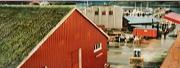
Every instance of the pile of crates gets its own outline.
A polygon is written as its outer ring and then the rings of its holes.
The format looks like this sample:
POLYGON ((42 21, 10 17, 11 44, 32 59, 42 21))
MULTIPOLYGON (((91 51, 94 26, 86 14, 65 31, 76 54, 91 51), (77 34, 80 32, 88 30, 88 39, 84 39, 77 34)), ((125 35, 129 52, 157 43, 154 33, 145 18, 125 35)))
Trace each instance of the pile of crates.
POLYGON ((130 57, 130 65, 134 66, 138 66, 142 67, 144 63, 143 57, 130 57))

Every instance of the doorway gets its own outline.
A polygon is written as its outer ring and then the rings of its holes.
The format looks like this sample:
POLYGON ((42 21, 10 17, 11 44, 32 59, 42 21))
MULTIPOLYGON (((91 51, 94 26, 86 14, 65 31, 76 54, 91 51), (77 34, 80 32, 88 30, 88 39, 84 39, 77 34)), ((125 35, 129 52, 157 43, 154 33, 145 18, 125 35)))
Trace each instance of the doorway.
POLYGON ((72 68, 82 68, 82 52, 81 48, 80 48, 76 50, 71 53, 71 58, 72 60, 71 64, 72 62, 72 68))

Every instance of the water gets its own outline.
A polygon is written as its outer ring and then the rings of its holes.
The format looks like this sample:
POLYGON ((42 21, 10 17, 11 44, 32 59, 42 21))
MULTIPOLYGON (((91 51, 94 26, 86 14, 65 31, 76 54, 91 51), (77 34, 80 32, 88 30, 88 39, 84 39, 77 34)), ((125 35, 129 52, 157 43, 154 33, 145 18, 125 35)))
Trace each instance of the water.
POLYGON ((175 12, 180 14, 180 8, 170 8, 171 10, 175 12))

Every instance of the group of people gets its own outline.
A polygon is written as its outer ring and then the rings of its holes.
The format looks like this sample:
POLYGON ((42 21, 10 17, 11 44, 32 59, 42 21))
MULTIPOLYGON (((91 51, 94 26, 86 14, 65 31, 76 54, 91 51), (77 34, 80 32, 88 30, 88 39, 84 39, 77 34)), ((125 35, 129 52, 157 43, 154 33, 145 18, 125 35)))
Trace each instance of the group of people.
POLYGON ((136 46, 141 45, 141 42, 143 38, 142 36, 135 36, 131 35, 133 36, 124 35, 120 35, 118 38, 118 42, 122 42, 127 43, 130 42, 128 41, 133 42, 133 45, 138 45, 136 46))
POLYGON ((135 45, 140 46, 141 44, 141 42, 143 38, 142 36, 135 36, 134 40, 133 41, 133 45, 135 45))
POLYGON ((134 49, 134 57, 141 57, 141 49, 134 49))
POLYGON ((120 34, 122 35, 118 36, 118 42, 125 42, 126 43, 133 40, 134 36, 133 38, 133 35, 132 35, 120 34))

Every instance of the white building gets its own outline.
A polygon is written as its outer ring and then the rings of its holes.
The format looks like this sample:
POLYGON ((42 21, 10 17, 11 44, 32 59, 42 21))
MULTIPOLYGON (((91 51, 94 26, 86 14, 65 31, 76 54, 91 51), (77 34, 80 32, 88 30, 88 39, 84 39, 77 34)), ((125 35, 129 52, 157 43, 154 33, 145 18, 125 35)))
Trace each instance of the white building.
POLYGON ((98 25, 103 25, 107 28, 114 28, 121 29, 122 27, 123 12, 123 9, 121 7, 117 6, 92 6, 90 7, 89 7, 84 10, 83 9, 83 13, 87 15, 90 19, 98 25))

